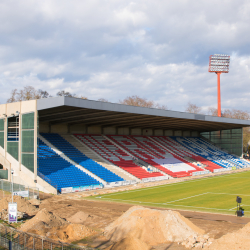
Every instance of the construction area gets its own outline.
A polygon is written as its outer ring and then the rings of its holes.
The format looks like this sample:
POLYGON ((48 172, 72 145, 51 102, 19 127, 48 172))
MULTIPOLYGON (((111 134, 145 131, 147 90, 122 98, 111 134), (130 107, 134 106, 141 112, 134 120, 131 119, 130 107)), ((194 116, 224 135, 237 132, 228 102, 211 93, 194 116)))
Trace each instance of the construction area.
MULTIPOLYGON (((117 199, 116 201, 99 199, 103 196, 121 191, 141 189, 145 192, 146 188, 156 187, 161 191, 160 202, 166 205, 162 198, 166 195, 160 185, 183 183, 183 192, 176 190, 176 195, 185 195, 181 199, 186 201, 191 197, 199 196, 205 202, 211 201, 205 197, 218 196, 218 192, 197 194, 199 186, 189 188, 189 196, 184 185, 189 180, 213 179, 218 175, 227 175, 249 171, 250 162, 242 158, 242 130, 250 125, 249 121, 155 109, 137 107, 65 97, 59 97, 4 104, 0 105, 0 163, 3 167, 0 171, 1 182, 0 205, 1 226, 0 231, 0 242, 5 249, 10 239, 14 242, 14 249, 78 249, 128 250, 203 249, 249 249, 250 241, 250 218, 223 214, 224 208, 220 208, 213 213, 202 211, 185 209, 185 204, 181 207, 155 206, 143 201, 146 197, 141 194, 142 201, 135 203, 117 199), (14 195, 13 203, 17 203, 18 223, 8 224, 8 204, 12 203, 11 194, 12 190, 14 195)), ((247 177, 243 176, 241 180, 248 181, 247 177)))
MULTIPOLYGON (((139 250, 150 249, 160 250, 167 249, 174 249, 181 250, 194 248, 197 249, 249 249, 250 239, 250 218, 240 218, 235 216, 216 214, 187 211, 177 211, 149 207, 135 206, 129 204, 90 200, 87 198, 93 196, 120 191, 122 188, 106 189, 59 195, 40 194, 41 200, 33 199, 28 200, 18 196, 14 196, 14 202, 17 202, 19 214, 19 222, 14 226, 19 230, 26 233, 39 236, 45 239, 51 239, 58 242, 65 243, 72 243, 80 248, 87 249, 101 249, 110 250, 135 249, 139 250)), ((1 219, 6 221, 8 204, 11 199, 11 195, 5 194, 5 197, 0 200, 1 219)), ((161 183, 146 183, 148 184, 126 187, 128 189, 135 189, 152 185, 163 184, 161 183)), ((37 244, 34 249, 42 249, 37 244)), ((32 241, 28 249, 32 249, 32 241)))

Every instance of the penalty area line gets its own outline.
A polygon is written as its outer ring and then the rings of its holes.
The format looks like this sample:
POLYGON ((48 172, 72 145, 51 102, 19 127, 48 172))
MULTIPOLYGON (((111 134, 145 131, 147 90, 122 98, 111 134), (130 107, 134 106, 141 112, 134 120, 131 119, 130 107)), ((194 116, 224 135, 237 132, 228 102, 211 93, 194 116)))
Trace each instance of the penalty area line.
POLYGON ((197 197, 203 195, 211 193, 209 192, 205 192, 207 193, 202 193, 197 195, 191 196, 176 200, 164 203, 162 204, 167 204, 180 201, 188 199, 195 197, 197 197))

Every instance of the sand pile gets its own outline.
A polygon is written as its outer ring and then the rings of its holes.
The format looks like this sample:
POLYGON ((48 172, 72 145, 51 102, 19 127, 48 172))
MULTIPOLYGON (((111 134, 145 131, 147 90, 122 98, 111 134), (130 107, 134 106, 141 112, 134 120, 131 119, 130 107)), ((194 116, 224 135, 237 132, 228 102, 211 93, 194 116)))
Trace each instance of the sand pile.
POLYGON ((21 226, 21 230, 25 231, 36 230, 42 230, 44 226, 45 227, 49 228, 54 227, 59 227, 68 223, 63 219, 55 214, 51 213, 53 212, 49 212, 45 209, 42 209, 31 219, 21 226))
POLYGON ((187 219, 181 215, 177 212, 168 210, 162 210, 150 209, 138 206, 132 207, 120 217, 108 226, 105 230, 105 235, 108 239, 112 241, 117 242, 127 237, 133 237, 139 239, 144 242, 150 245, 156 245, 168 242, 177 242, 182 244, 187 247, 194 247, 201 242, 203 244, 207 242, 209 237, 204 235, 203 237, 204 231, 199 228, 187 219))
POLYGON ((237 249, 245 250, 249 250, 250 248, 250 223, 249 223, 246 225, 241 229, 233 233, 231 233, 227 234, 216 240, 209 246, 204 249, 209 250, 239 250, 237 249))
MULTIPOLYGON (((17 204, 17 210, 21 212, 27 213, 29 215, 35 215, 38 211, 38 209, 34 206, 26 199, 20 196, 14 196, 13 199, 14 203, 15 201, 17 204)), ((11 202, 12 202, 12 198, 11 197, 7 197, 0 200, 0 211, 4 209, 7 210, 8 210, 8 203, 11 202)))
POLYGON ((55 227, 46 234, 46 236, 55 240, 58 240, 70 243, 71 242, 80 240, 88 236, 90 236, 95 234, 97 233, 93 230, 83 225, 77 224, 69 224, 56 228, 55 227))
POLYGON ((37 199, 30 199, 29 201, 32 205, 37 206, 39 206, 41 203, 41 201, 37 199))
POLYGON ((96 233, 95 231, 83 225, 77 224, 70 224, 64 219, 53 213, 48 211, 44 208, 37 213, 34 217, 21 226, 20 230, 35 234, 36 234, 50 238, 58 241, 59 240, 66 242, 76 241, 96 233))
POLYGON ((132 237, 128 237, 119 241, 113 245, 109 247, 106 249, 104 250, 148 250, 152 247, 149 246, 144 242, 136 238, 132 237))
POLYGON ((72 222, 70 223, 80 224, 85 222, 89 219, 91 219, 94 217, 82 211, 80 211, 78 212, 72 216, 68 218, 67 217, 67 221, 72 222))

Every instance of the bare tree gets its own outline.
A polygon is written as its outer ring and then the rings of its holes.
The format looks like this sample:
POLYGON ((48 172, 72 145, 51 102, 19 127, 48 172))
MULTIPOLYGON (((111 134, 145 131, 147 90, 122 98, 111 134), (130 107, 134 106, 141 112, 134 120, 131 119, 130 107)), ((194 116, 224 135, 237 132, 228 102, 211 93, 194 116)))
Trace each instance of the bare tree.
POLYGON ((201 114, 202 113, 201 110, 202 110, 200 106, 199 108, 196 104, 193 104, 190 102, 189 101, 187 107, 185 111, 190 113, 201 114))
POLYGON ((217 109, 213 107, 209 107, 208 109, 208 113, 207 111, 208 115, 217 116, 218 116, 218 110, 217 109))
POLYGON ((71 93, 64 90, 59 91, 56 95, 59 96, 73 97, 77 97, 76 96, 75 94, 71 94, 71 93))
POLYGON ((109 102, 107 99, 103 98, 99 98, 98 101, 105 102, 109 102))
POLYGON ((23 89, 19 90, 15 89, 11 91, 11 95, 9 99, 7 101, 8 103, 20 101, 32 100, 36 99, 45 98, 49 97, 49 93, 47 91, 39 90, 37 91, 34 87, 30 86, 25 86, 23 89))
MULTIPOLYGON (((79 98, 84 99, 88 99, 88 98, 84 96, 80 96, 79 98)), ((76 95, 75 97, 77 97, 76 95)))
POLYGON ((47 91, 44 91, 40 89, 39 88, 38 92, 40 96, 40 98, 44 98, 53 97, 50 95, 49 94, 47 91))
POLYGON ((147 100, 146 98, 142 98, 136 95, 132 96, 129 96, 127 97, 123 100, 119 100, 119 103, 122 104, 134 106, 144 107, 153 108, 163 109, 167 109, 167 106, 165 105, 161 105, 157 103, 153 102, 155 101, 147 100))

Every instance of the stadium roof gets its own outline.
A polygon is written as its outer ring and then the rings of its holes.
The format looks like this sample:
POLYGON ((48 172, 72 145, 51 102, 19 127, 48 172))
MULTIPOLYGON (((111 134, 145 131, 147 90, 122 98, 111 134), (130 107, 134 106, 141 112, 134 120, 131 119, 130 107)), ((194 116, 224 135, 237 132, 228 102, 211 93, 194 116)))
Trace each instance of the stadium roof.
POLYGON ((41 99, 37 100, 37 109, 39 112, 39 122, 48 122, 51 124, 59 124, 64 123, 72 125, 75 124, 84 124, 88 126, 116 127, 143 128, 162 129, 166 130, 171 129, 175 130, 206 131, 213 131, 245 127, 250 126, 250 121, 220 117, 197 114, 150 108, 138 107, 120 104, 105 102, 87 100, 78 98, 64 97, 57 97, 53 98, 41 99))

